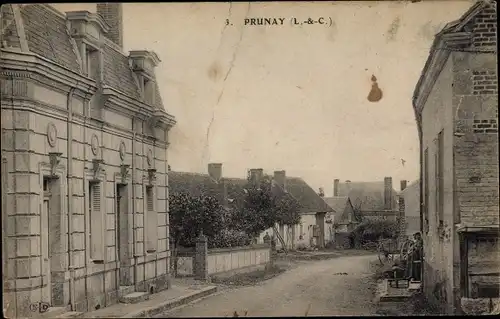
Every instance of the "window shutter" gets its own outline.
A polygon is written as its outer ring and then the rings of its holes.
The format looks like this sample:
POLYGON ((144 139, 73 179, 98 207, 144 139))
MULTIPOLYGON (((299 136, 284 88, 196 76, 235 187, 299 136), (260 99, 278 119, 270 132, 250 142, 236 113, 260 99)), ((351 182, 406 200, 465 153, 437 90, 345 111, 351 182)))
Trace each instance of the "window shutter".
POLYGON ((152 187, 148 187, 147 194, 147 211, 149 212, 153 212, 154 210, 154 205, 153 194, 152 187))
POLYGON ((103 232, 104 228, 103 214, 101 206, 101 183, 94 183, 91 187, 91 199, 92 211, 90 223, 91 225, 91 258, 95 261, 104 261, 103 243, 104 244, 103 232))
POLYGON ((150 186, 146 186, 146 205, 147 210, 145 213, 146 219, 146 223, 147 223, 145 232, 146 234, 146 252, 153 252, 157 250, 157 240, 158 226, 157 213, 155 209, 155 200, 154 187, 150 186))
POLYGON ((93 198, 92 203, 93 207, 93 211, 96 212, 96 213, 101 211, 101 207, 100 188, 100 184, 94 184, 92 188, 93 198))

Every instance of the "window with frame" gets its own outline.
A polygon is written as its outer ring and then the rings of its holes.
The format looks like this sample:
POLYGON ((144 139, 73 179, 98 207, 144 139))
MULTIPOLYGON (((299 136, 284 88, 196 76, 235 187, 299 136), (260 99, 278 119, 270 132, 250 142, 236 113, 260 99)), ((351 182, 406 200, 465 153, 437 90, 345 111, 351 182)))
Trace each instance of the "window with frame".
POLYGON ((154 189, 154 186, 146 186, 146 220, 147 228, 145 232, 146 234, 146 251, 149 253, 155 252, 157 249, 158 221, 155 202, 156 201, 154 189))
POLYGON ((103 234, 104 228, 103 211, 101 205, 101 182, 89 182, 88 199, 88 209, 89 227, 90 257, 94 262, 100 262, 104 260, 104 238, 103 234))
POLYGON ((436 189, 435 196, 435 203, 438 225, 438 229, 443 228, 444 218, 444 195, 443 172, 444 167, 443 147, 443 131, 438 133, 436 141, 435 164, 435 185, 436 189))
POLYGON ((87 45, 86 48, 86 75, 90 78, 96 80, 98 79, 100 62, 99 64, 99 50, 96 49, 87 45))
POLYGON ((155 87, 154 86, 154 82, 150 79, 144 77, 143 80, 143 89, 144 99, 145 103, 150 104, 152 105, 154 102, 154 96, 155 92, 154 91, 155 87))
POLYGON ((429 159, 428 148, 426 148, 424 152, 424 172, 423 177, 424 181, 424 189, 423 208, 425 228, 425 232, 427 233, 429 228, 429 174, 429 168, 428 170, 429 159))

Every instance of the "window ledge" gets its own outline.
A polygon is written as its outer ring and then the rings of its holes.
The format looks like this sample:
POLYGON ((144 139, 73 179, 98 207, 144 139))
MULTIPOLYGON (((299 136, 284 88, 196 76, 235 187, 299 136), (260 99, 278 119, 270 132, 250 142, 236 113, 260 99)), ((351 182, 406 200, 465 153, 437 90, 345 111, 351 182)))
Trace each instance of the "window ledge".
POLYGON ((500 231, 499 225, 494 225, 474 226, 466 226, 468 225, 457 224, 456 227, 456 231, 460 233, 497 233, 498 235, 499 229, 500 231))

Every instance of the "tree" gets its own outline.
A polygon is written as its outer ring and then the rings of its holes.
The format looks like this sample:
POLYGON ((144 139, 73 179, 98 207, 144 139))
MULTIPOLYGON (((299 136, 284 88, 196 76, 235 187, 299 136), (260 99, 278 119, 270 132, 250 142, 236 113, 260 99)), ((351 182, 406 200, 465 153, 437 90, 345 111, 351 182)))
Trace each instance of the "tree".
POLYGON ((265 175, 258 185, 249 182, 245 187, 245 196, 241 197, 233 216, 233 223, 237 229, 245 232, 254 238, 267 229, 273 227, 278 223, 282 225, 295 225, 300 223, 299 206, 297 201, 284 193, 277 192, 273 192, 272 177, 265 175))
POLYGON ((233 214, 233 224, 235 228, 244 232, 253 237, 257 236, 264 230, 274 226, 276 222, 275 199, 272 193, 272 185, 269 179, 265 178, 261 182, 259 186, 248 183, 244 189, 246 195, 239 199, 233 214))
POLYGON ((208 243, 211 247, 217 243, 214 240, 226 227, 228 215, 219 203, 214 197, 202 195, 198 197, 194 197, 186 193, 171 194, 169 199, 170 217, 170 232, 175 241, 176 245, 181 245, 185 247, 192 247, 196 244, 196 239, 202 231, 204 235, 208 237, 208 243))
POLYGON ((295 199, 290 196, 285 195, 276 200, 275 206, 276 214, 276 222, 282 225, 286 225, 291 226, 299 224, 301 219, 299 212, 300 208, 299 203, 295 199))

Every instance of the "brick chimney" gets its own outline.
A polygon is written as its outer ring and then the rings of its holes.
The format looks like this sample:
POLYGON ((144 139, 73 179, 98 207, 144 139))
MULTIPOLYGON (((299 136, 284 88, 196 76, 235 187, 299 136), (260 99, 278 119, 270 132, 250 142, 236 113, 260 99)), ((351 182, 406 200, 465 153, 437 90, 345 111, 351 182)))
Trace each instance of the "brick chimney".
POLYGON ((249 172, 249 178, 251 183, 255 186, 260 186, 260 183, 263 177, 263 169, 261 168, 257 168, 259 169, 250 169, 249 172))
POLYGON ((400 189, 402 192, 405 188, 406 190, 407 184, 407 180, 401 180, 400 183, 400 189))
POLYGON ((321 197, 324 197, 325 193, 324 195, 324 190, 321 186, 319 189, 318 195, 321 197))
POLYGON ((121 3, 97 3, 97 12, 105 21, 110 27, 106 37, 108 38, 113 42, 123 49, 123 12, 121 3))
POLYGON ((220 163, 209 163, 208 166, 208 173, 211 178, 218 182, 222 177, 222 164, 220 163))
POLYGON ((392 192, 393 188, 392 183, 392 177, 385 177, 384 180, 384 209, 387 210, 392 210, 393 205, 392 200, 392 192))
POLYGON ((340 183, 339 179, 334 179, 333 192, 333 196, 340 196, 338 195, 339 185, 339 181, 340 183))
POLYGON ((274 179, 275 183, 279 186, 284 190, 285 190, 286 184, 286 171, 284 170, 280 170, 282 171, 274 171, 274 179))

